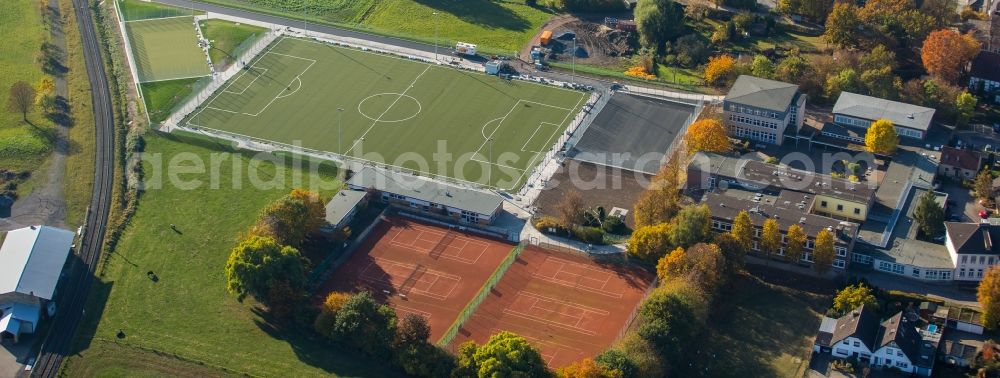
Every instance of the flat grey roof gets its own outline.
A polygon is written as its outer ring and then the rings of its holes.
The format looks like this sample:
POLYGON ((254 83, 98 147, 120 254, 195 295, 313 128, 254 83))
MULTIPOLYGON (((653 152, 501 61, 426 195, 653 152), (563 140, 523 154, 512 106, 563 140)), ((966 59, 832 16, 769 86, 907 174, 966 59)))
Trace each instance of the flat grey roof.
POLYGON ((725 101, 743 104, 763 109, 772 110, 778 112, 785 112, 792 103, 798 91, 798 85, 746 75, 740 75, 725 97, 725 101))
POLYGON ((325 220, 332 225, 339 225, 344 219, 366 196, 367 192, 359 190, 351 190, 346 188, 341 190, 336 194, 331 199, 325 206, 325 220))
POLYGON ((485 215, 493 214, 502 204, 502 199, 499 195, 489 192, 443 183, 424 177, 387 171, 373 167, 367 166, 352 177, 347 183, 351 187, 377 190, 396 194, 424 201, 485 215))
POLYGON ((930 108, 847 92, 842 92, 833 108, 833 114, 842 114, 853 117, 870 120, 888 119, 895 125, 917 130, 928 131, 935 110, 930 108))
POLYGON ((800 210, 794 204, 785 204, 781 201, 773 198, 763 199, 759 202, 754 202, 753 197, 755 193, 734 189, 724 191, 718 190, 706 193, 702 202, 708 205, 712 216, 722 219, 733 220, 740 212, 745 210, 749 212, 753 224, 758 227, 762 227, 765 220, 771 218, 777 221, 781 230, 786 230, 793 224, 798 224, 810 238, 814 237, 823 229, 841 230, 839 241, 845 243, 855 237, 858 226, 856 223, 839 221, 835 219, 809 213, 806 209, 800 210))
POLYGON ((897 239, 897 242, 887 249, 871 248, 865 251, 873 257, 877 259, 923 268, 942 269, 952 269, 954 268, 947 249, 944 245, 926 242, 913 239, 897 239))

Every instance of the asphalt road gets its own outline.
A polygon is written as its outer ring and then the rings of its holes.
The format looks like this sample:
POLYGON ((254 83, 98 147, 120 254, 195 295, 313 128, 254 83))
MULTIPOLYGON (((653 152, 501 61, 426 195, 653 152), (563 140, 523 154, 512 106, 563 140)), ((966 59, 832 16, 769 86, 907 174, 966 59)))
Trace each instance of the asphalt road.
POLYGON ((92 197, 82 241, 78 245, 77 254, 70 260, 66 282, 62 283, 61 292, 56 299, 57 312, 31 373, 33 377, 54 377, 58 375, 61 362, 71 349, 77 329, 83 317, 88 294, 94 279, 94 272, 101 253, 111 201, 114 163, 114 120, 108 83, 88 0, 72 0, 81 35, 87 72, 90 78, 96 130, 95 176, 92 197))

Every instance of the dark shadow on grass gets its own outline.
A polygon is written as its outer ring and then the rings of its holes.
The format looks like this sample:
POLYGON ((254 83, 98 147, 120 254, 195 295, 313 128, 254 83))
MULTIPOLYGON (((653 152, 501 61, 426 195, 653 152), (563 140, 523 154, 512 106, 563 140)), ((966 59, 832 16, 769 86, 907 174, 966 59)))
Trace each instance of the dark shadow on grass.
MULTIPOLYGON (((488 0, 413 0, 416 2, 439 11, 451 14, 468 23, 488 27, 516 31, 524 31, 531 27, 530 21, 510 10, 501 6, 498 1, 488 0)), ((412 15, 417 18, 422 15, 412 15)), ((427 15, 424 17, 433 17, 433 15, 427 15)))
MULTIPOLYGON (((90 348, 92 341, 97 333, 98 325, 106 309, 106 304, 115 282, 105 282, 97 278, 93 278, 85 307, 85 315, 80 323, 75 336, 66 355, 78 355, 80 352, 90 348)), ((111 255, 105 258, 116 258, 111 255)), ((109 338, 114 335, 103 335, 109 338)), ((129 332, 128 327, 123 330, 129 332)))
POLYGON ((404 375, 383 361, 376 361, 368 357, 334 344, 313 331, 291 322, 279 321, 273 318, 264 308, 255 307, 251 310, 257 317, 254 321, 259 328, 273 338, 287 342, 301 362, 320 369, 337 376, 358 376, 401 377, 404 375))

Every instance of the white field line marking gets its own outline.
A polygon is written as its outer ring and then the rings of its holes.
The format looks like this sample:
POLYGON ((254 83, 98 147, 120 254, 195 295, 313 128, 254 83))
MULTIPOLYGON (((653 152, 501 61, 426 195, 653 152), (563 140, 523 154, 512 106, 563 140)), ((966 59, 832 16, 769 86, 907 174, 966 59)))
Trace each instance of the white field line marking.
POLYGON ((199 78, 211 76, 209 74, 205 74, 203 75, 199 75, 180 77, 172 78, 160 79, 144 81, 141 81, 140 84, 141 84, 166 81, 179 80, 195 78, 199 78))
MULTIPOLYGON (((367 48, 375 51, 366 51, 356 47, 347 47, 341 46, 328 42, 318 41, 311 39, 305 39, 289 36, 285 36, 281 39, 293 39, 298 41, 319 44, 344 50, 364 53, 377 56, 400 60, 418 64, 424 64, 434 66, 434 64, 418 60, 413 60, 396 55, 399 54, 409 55, 403 52, 393 51, 383 48, 344 42, 338 39, 327 38, 342 44, 347 44, 351 46, 359 46, 367 48), (379 53, 381 52, 389 52, 387 53, 379 53)), ((563 88, 559 86, 544 84, 528 80, 511 80, 515 82, 544 87, 560 91, 576 93, 585 93, 580 91, 563 88)), ((440 67, 452 69, 462 74, 472 74, 484 77, 491 77, 495 79, 496 77, 492 75, 488 75, 483 72, 473 71, 467 71, 445 65, 441 65, 440 67)), ((412 56, 423 58, 418 55, 412 54, 412 56)))
POLYGON ((254 77, 251 82, 246 85, 242 90, 238 92, 230 91, 229 88, 234 83, 246 75, 249 70, 242 70, 239 76, 232 79, 232 83, 226 86, 225 92, 237 95, 241 95, 245 93, 247 89, 253 85, 258 79, 270 70, 267 68, 260 68, 263 72, 254 77))
POLYGON ((125 21, 126 24, 153 21, 170 19, 179 18, 194 18, 194 16, 188 15, 184 15, 180 16, 173 16, 165 17, 153 18, 137 20, 133 20, 125 21))
MULTIPOLYGON (((226 92, 231 85, 235 82, 231 77, 230 79, 224 86, 221 91, 218 90, 210 96, 211 97, 201 104, 205 105, 193 115, 188 118, 187 124, 197 127, 208 128, 192 122, 206 109, 210 109, 227 111, 223 109, 211 106, 215 100, 226 92)), ((253 61, 249 67, 253 68, 263 59, 263 57, 273 49, 277 45, 284 40, 284 37, 274 42, 258 55, 254 57, 253 61)), ((228 111, 228 112, 236 114, 241 114, 234 111, 228 111)), ((242 134, 235 134, 243 136, 250 137, 242 134)))
MULTIPOLYGON (((526 175, 530 168, 534 166, 535 162, 539 157, 545 155, 540 153, 541 154, 535 154, 526 166, 528 168, 524 170, 521 176, 513 183, 512 187, 503 189, 509 191, 520 182, 525 179, 525 175, 526 175)), ((580 97, 576 104, 572 109, 568 111, 562 122, 560 122, 558 130, 565 126, 566 122, 569 118, 579 107, 580 102, 585 98, 585 93, 580 93, 580 97)), ((552 138, 559 134, 555 133, 550 136, 545 145, 548 146, 552 144, 552 138)))
MULTIPOLYGON (((290 96, 298 91, 302 88, 301 80, 301 76, 305 74, 317 61, 313 59, 305 58, 284 54, 272 52, 269 51, 263 55, 273 54, 300 59, 311 62, 303 71, 297 75, 262 108, 257 112, 253 114, 244 112, 230 111, 232 113, 240 114, 255 117, 259 116, 262 113, 272 104, 278 99, 290 96), (299 82, 299 86, 293 91, 289 93, 285 93, 292 84, 296 82, 299 82)), ((230 81, 223 92, 232 93, 228 89, 235 81, 230 81)), ((259 60, 252 65, 251 68, 257 69, 256 65, 261 62, 259 60)), ((217 96, 210 101, 209 105, 219 98, 217 96)), ((249 88, 249 86, 241 92, 241 94, 249 88)), ((211 107, 215 109, 219 108, 211 107)))
POLYGON ((380 119, 391 110, 398 101, 405 96, 406 92, 413 88, 418 80, 433 66, 427 65, 424 71, 417 75, 411 83, 398 95, 396 100, 391 103, 373 122, 371 126, 365 131, 345 153, 349 154, 357 145, 359 143, 364 140, 368 133, 378 124, 380 119))
POLYGON ((529 137, 521 148, 521 152, 531 152, 537 154, 543 152, 538 151, 526 150, 527 146, 542 127, 544 125, 549 125, 554 126, 558 129, 559 125, 554 123, 546 122, 540 122, 539 126, 536 129, 529 137))

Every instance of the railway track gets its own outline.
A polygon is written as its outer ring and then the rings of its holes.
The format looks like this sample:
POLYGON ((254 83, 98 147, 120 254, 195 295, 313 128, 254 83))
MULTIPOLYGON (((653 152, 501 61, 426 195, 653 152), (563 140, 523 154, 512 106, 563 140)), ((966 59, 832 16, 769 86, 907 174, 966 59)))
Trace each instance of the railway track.
POLYGON ((82 40, 87 73, 90 79, 96 130, 95 178, 91 202, 87 216, 83 236, 76 254, 77 258, 71 259, 68 269, 67 281, 63 283, 60 295, 57 299, 57 311, 30 376, 35 377, 56 377, 64 357, 70 352, 76 332, 84 316, 84 309, 89 291, 93 283, 95 271, 101 252, 110 209, 114 177, 114 122, 112 104, 106 75, 88 0, 72 0, 82 40))

